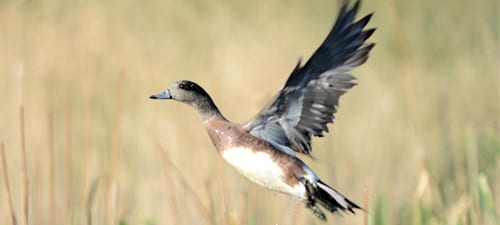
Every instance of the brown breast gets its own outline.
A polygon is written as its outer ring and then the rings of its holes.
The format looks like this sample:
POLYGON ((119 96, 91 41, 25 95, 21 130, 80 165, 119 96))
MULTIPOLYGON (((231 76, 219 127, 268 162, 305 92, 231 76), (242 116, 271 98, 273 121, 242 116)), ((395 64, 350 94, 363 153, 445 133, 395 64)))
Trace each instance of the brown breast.
POLYGON ((286 173, 285 173, 283 178, 289 185, 294 185, 298 182, 297 178, 305 175, 305 172, 302 168, 303 162, 300 160, 274 148, 267 142, 252 135, 239 124, 232 123, 226 120, 222 120, 217 118, 214 118, 204 121, 205 127, 214 145, 220 154, 221 154, 227 149, 231 147, 243 147, 257 151, 264 152, 270 155, 276 163, 280 165, 286 173))

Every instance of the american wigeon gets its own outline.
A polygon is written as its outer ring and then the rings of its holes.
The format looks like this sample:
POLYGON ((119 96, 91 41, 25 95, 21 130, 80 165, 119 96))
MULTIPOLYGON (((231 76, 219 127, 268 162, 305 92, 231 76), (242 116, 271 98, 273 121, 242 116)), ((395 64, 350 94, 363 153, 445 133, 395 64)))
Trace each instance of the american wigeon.
POLYGON ((172 99, 188 104, 197 110, 201 116, 205 127, 212 141, 219 153, 227 162, 252 181, 267 188, 290 195, 304 202, 306 207, 312 210, 315 215, 322 220, 326 220, 326 216, 317 205, 319 204, 330 212, 347 211, 355 213, 355 209, 362 208, 319 179, 315 172, 295 155, 298 153, 311 155, 311 136, 322 137, 324 132, 328 132, 327 124, 333 122, 340 96, 356 85, 355 78, 347 73, 353 68, 365 63, 374 44, 365 42, 376 29, 364 29, 373 14, 370 14, 355 22, 355 17, 359 7, 359 1, 350 8, 347 3, 343 4, 333 27, 323 43, 304 65, 299 62, 284 85, 271 102, 250 121, 244 124, 230 122, 223 116, 207 92, 196 83, 186 80, 176 81, 164 92, 151 96, 152 99, 172 99))

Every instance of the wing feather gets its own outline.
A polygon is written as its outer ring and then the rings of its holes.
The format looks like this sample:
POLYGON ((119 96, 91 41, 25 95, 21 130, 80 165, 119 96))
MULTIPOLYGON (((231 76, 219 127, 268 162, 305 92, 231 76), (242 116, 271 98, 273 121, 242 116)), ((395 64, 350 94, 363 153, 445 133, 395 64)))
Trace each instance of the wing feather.
POLYGON ((294 69, 282 89, 271 102, 250 121, 244 127, 253 135, 266 140, 279 149, 290 154, 297 152, 311 154, 311 136, 323 137, 324 132, 328 132, 328 123, 333 123, 338 107, 340 97, 357 84, 356 78, 349 74, 350 70, 365 63, 374 44, 365 42, 373 33, 375 29, 364 29, 373 14, 368 14, 355 23, 354 19, 359 8, 359 0, 349 9, 348 4, 344 3, 341 7, 335 24, 325 40, 306 63, 302 67, 300 61, 294 69))

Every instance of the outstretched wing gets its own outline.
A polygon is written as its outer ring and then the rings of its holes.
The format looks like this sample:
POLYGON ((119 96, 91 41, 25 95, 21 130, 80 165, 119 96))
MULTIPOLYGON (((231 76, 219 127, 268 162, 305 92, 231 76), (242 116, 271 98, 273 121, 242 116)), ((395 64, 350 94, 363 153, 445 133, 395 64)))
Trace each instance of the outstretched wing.
POLYGON ((364 29, 373 14, 366 16, 356 22, 354 20, 359 7, 359 0, 349 9, 348 4, 344 3, 339 12, 336 22, 325 40, 312 56, 306 64, 302 66, 300 60, 282 89, 269 104, 250 121, 244 127, 253 135, 267 141, 275 147, 292 155, 296 152, 311 154, 311 146, 310 141, 312 135, 322 137, 324 132, 328 132, 327 124, 333 122, 338 105, 340 96, 356 85, 356 79, 347 72, 367 61, 368 55, 374 44, 365 42, 376 29, 364 29))

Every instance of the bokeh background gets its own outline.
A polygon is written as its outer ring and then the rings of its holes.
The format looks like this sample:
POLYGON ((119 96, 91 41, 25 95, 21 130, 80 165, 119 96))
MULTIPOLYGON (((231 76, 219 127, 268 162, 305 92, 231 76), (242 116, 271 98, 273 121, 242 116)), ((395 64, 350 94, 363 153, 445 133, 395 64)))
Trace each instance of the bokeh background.
MULTIPOLYGON (((252 184, 226 164, 216 153, 195 111, 179 103, 149 100, 148 96, 164 90, 171 82, 180 79, 195 80, 207 89, 227 118, 239 122, 246 122, 279 90, 299 58, 307 59, 326 36, 336 16, 340 2, 331 0, 291 1, 200 0, 106 1, 25 0, 21 1, 0 1, 0 140, 4 154, 0 185, 0 222, 9 225, 14 213, 18 224, 251 224, 323 224, 294 200, 252 184)), ((469 1, 465 0, 402 0, 363 1, 358 17, 374 11, 375 15, 368 26, 378 28, 371 40, 377 43, 368 62, 353 72, 360 84, 342 98, 336 121, 326 138, 314 140, 314 159, 304 158, 325 181, 368 210, 354 215, 329 215, 329 224, 479 224, 500 224, 500 192, 500 9, 498 0, 469 1)))

